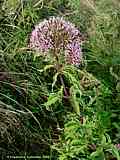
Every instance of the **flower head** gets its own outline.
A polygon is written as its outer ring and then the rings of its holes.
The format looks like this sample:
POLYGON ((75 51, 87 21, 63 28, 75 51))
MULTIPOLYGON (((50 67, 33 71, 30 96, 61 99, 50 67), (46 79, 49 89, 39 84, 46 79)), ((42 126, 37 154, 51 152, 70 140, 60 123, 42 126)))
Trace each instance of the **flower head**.
POLYGON ((83 39, 82 35, 79 30, 75 28, 75 26, 71 23, 66 21, 62 18, 58 17, 51 17, 53 18, 49 18, 49 20, 45 20, 37 25, 36 25, 34 30, 32 31, 30 39, 29 47, 36 50, 37 51, 39 51, 45 54, 47 54, 51 49, 54 53, 55 51, 58 57, 60 56, 61 51, 64 52, 65 59, 67 63, 78 65, 79 65, 82 58, 81 43, 82 45, 83 39))

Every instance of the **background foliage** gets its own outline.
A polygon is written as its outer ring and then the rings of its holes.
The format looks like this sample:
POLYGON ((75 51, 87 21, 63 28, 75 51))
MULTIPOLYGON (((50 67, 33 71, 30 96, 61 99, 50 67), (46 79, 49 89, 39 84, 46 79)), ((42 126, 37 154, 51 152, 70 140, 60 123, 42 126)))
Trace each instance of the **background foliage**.
POLYGON ((120 68, 120 4, 119 0, 46 0, 39 1, 37 0, 22 1, 16 0, 2 0, 0 3, 0 155, 4 160, 6 156, 12 155, 35 156, 41 156, 43 160, 45 155, 50 159, 62 159, 101 160, 120 159, 119 150, 115 145, 120 143, 120 68), (51 63, 45 59, 28 50, 27 47, 29 36, 35 24, 51 16, 62 16, 76 25, 85 36, 86 42, 83 47, 84 61, 78 69, 72 66, 66 66, 63 71, 63 76, 66 87, 69 91, 71 101, 65 99, 63 89, 60 82, 59 75, 53 67, 51 67, 51 63))

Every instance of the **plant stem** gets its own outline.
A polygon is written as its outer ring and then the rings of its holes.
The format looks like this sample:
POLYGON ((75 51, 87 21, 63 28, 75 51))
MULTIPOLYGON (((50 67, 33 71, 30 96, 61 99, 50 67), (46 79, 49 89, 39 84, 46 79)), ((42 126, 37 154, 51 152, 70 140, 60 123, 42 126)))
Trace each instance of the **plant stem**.
POLYGON ((65 96, 68 97, 69 96, 65 86, 64 81, 62 75, 60 75, 60 80, 62 85, 63 85, 65 96))
MULTIPOLYGON (((60 69, 60 66, 59 59, 57 55, 57 50, 58 49, 54 48, 53 53, 56 59, 57 63, 57 71, 61 70, 60 69)), ((68 93, 66 89, 64 81, 62 75, 60 75, 60 80, 62 85, 64 89, 65 97, 69 97, 68 93)))

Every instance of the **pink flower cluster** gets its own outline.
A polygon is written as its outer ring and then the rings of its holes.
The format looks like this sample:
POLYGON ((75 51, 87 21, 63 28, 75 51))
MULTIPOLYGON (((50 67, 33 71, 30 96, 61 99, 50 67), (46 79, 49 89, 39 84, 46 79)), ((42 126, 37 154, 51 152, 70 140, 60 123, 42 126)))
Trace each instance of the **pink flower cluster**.
POLYGON ((75 28, 75 26, 71 23, 66 21, 62 18, 58 17, 52 17, 48 20, 45 20, 37 25, 36 25, 34 30, 32 32, 30 38, 29 46, 30 48, 43 53, 46 55, 50 50, 54 52, 55 50, 57 53, 58 57, 61 52, 64 52, 65 59, 67 63, 77 65, 79 65, 82 58, 82 56, 81 45, 83 41, 83 37, 79 30, 75 28))

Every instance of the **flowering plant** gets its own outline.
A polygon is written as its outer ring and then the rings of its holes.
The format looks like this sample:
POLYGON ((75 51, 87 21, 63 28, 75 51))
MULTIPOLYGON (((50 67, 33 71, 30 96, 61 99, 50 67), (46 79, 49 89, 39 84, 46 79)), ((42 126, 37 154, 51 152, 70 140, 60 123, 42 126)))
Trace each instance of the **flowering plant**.
MULTIPOLYGON (((29 46, 30 49, 33 49, 38 52, 47 57, 47 56, 51 56, 53 61, 54 58, 55 62, 55 68, 57 71, 57 72, 53 78, 54 81, 52 85, 52 91, 56 82, 58 77, 59 77, 59 79, 63 89, 64 89, 64 98, 70 98, 70 96, 74 96, 75 95, 70 95, 70 88, 66 88, 66 84, 64 82, 64 77, 68 76, 66 72, 64 72, 65 66, 63 70, 63 64, 71 64, 77 66, 79 66, 82 59, 82 53, 81 46, 84 40, 82 35, 80 31, 71 23, 66 21, 62 18, 58 17, 52 17, 47 20, 45 20, 36 25, 34 30, 32 32, 30 37, 29 46), (63 63, 60 62, 63 60, 63 63)), ((76 108, 74 105, 75 110, 78 114, 80 113, 79 106, 80 105, 76 104, 76 108)), ((51 104, 51 94, 47 104, 51 104)), ((53 95, 52 93, 52 97, 54 98, 53 95)), ((74 77, 71 79, 75 79, 74 77)), ((56 95, 59 95, 59 91, 58 94, 56 95)), ((56 98, 55 100, 52 101, 56 101, 56 98)), ((61 94, 61 89, 60 92, 61 94)))
POLYGON ((79 65, 81 61, 82 57, 81 45, 83 42, 83 37, 79 30, 75 28, 75 26, 71 23, 66 21, 62 18, 58 17, 52 17, 47 20, 45 20, 37 25, 36 25, 34 30, 32 32, 30 38, 29 46, 30 48, 40 52, 45 55, 47 55, 48 52, 51 52, 56 60, 59 61, 61 54, 62 53, 64 53, 65 61, 68 64, 79 65))

